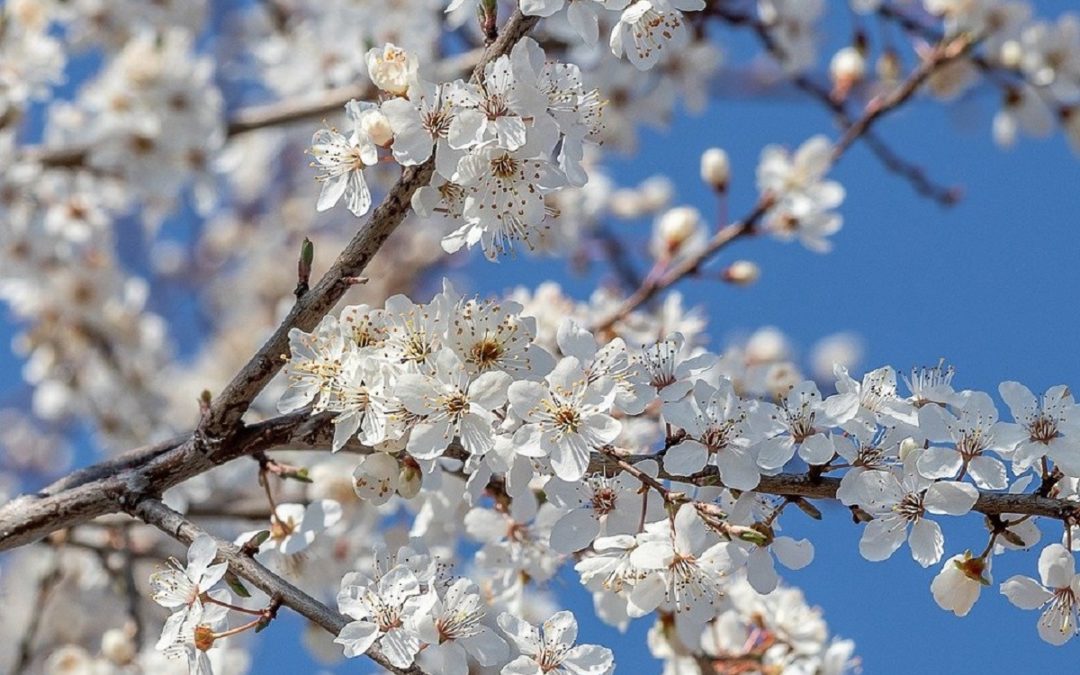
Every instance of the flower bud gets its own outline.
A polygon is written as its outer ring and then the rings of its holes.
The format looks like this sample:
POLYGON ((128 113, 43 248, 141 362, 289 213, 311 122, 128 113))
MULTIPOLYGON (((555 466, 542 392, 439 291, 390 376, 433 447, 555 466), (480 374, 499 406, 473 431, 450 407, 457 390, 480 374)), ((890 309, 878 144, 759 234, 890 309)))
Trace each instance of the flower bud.
POLYGON ((918 442, 912 437, 907 437, 901 441, 899 448, 899 458, 902 462, 906 461, 907 456, 912 452, 923 448, 922 444, 918 442))
POLYGON ((1019 69, 1023 58, 1023 48, 1019 41, 1014 39, 1010 39, 1005 41, 1001 46, 998 53, 998 59, 1002 66, 1009 69, 1019 69))
POLYGON ((417 59, 404 50, 388 42, 381 48, 373 48, 366 53, 366 61, 370 79, 378 88, 388 93, 400 96, 404 96, 412 82, 416 79, 418 67, 417 59))
POLYGON ((194 630, 194 644, 197 649, 205 652, 210 650, 213 646, 216 637, 212 629, 207 624, 198 624, 194 630))
POLYGON ((389 121, 383 113, 377 109, 371 109, 362 113, 359 122, 359 126, 362 131, 368 135, 375 144, 384 147, 390 144, 393 139, 393 133, 389 121))
POLYGON ((412 462, 407 461, 402 464, 397 491, 400 496, 406 499, 410 499, 414 497, 419 493, 422 483, 422 474, 419 466, 412 462))
POLYGON ((116 665, 126 665, 132 663, 136 656, 136 650, 131 636, 128 631, 118 628, 113 628, 104 632, 101 639, 101 652, 104 657, 116 665))
POLYGON ((676 248, 692 236, 701 225, 701 215, 694 207, 678 207, 669 210, 663 214, 658 222, 658 231, 661 238, 672 248, 676 248))
POLYGON ((703 233, 702 217, 696 208, 683 206, 671 209, 662 214, 655 224, 651 249, 654 256, 658 259, 666 259, 670 258, 683 249, 690 240, 701 237, 703 233))
POLYGON ((730 165, 728 155, 722 148, 709 148, 701 155, 700 174, 703 181, 717 191, 722 192, 726 191, 730 176, 730 165))
POLYGON ((866 70, 866 61, 864 55, 856 47, 850 46, 842 49, 835 53, 830 62, 829 71, 833 87, 833 96, 838 100, 843 100, 854 86, 861 82, 865 76, 866 70))
POLYGON ((886 49, 880 56, 877 61, 875 66, 877 77, 886 84, 896 82, 901 78, 902 70, 900 60, 896 52, 891 49, 886 49))
POLYGON ((722 278, 727 282, 742 286, 747 286, 756 282, 760 276, 760 269, 757 264, 746 260, 739 260, 734 262, 726 268, 722 274, 722 278))
POLYGON ((766 327, 758 330, 749 338, 745 348, 745 357, 749 363, 769 363, 787 359, 791 351, 786 338, 779 330, 773 327, 766 327))

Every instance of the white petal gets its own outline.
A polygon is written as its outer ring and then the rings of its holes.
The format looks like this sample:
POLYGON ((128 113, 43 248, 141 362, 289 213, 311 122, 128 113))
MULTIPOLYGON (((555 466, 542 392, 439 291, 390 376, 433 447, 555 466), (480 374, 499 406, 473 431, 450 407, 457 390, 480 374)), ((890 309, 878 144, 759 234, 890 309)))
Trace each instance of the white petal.
POLYGON ((793 570, 801 569, 809 564, 814 559, 814 547, 808 539, 796 540, 790 537, 782 536, 776 538, 771 547, 778 561, 786 567, 793 570))
POLYGON ((344 645, 344 655, 351 658, 365 653, 379 636, 379 630, 377 625, 368 621, 354 621, 344 626, 333 642, 344 645))
POLYGON ((600 532, 600 525, 592 509, 576 509, 566 514, 555 523, 550 534, 550 543, 553 549, 560 553, 568 554, 587 548, 600 532))
POLYGON ((677 476, 690 476, 702 470, 705 466, 708 455, 708 451, 703 444, 693 440, 687 440, 668 449, 663 458, 664 467, 670 473, 677 476))
POLYGON ((979 494, 975 487, 966 483, 955 481, 940 481, 932 484, 927 490, 924 497, 923 504, 929 513, 959 516, 967 514, 977 501, 979 494))
POLYGON ((944 538, 939 525, 933 521, 921 518, 913 524, 909 539, 909 545, 911 549, 913 558, 925 568, 938 562, 943 554, 944 546, 944 538))
POLYGON ((1049 588, 1066 588, 1072 583, 1074 575, 1074 560, 1070 551, 1063 545, 1055 543, 1047 546, 1040 554, 1038 567, 1043 584, 1049 588))
POLYGON ((928 478, 954 478, 958 473, 962 464, 960 453, 953 449, 938 447, 932 447, 923 451, 919 456, 916 465, 919 473, 928 478))
POLYGON ((906 521, 896 516, 883 516, 867 523, 861 538, 859 546, 860 552, 868 561, 881 561, 889 558, 904 542, 906 531, 906 521))
POLYGON ((1007 597, 1011 603, 1022 609, 1031 610, 1039 608, 1052 599, 1054 595, 1033 579, 1019 575, 1010 578, 1001 584, 1001 593, 1007 597))

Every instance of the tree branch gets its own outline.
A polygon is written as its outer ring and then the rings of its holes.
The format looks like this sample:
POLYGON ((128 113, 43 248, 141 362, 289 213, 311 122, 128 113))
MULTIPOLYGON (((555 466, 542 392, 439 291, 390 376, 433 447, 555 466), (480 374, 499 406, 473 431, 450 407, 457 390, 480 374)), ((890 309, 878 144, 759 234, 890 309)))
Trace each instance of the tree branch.
MULTIPOLYGON (((339 112, 347 102, 353 99, 371 99, 379 93, 371 83, 364 83, 331 88, 312 95, 304 95, 264 104, 249 106, 238 109, 228 118, 225 137, 230 138, 265 128, 318 119, 328 114, 339 112)), ((90 149, 83 144, 58 147, 32 147, 24 149, 24 156, 45 166, 58 168, 83 166, 90 149)), ((473 49, 446 59, 440 63, 438 77, 451 79, 471 70, 482 58, 484 51, 480 49, 473 49)))
MULTIPOLYGON (((297 587, 278 576, 250 557, 243 554, 238 546, 214 538, 218 549, 217 560, 227 563, 232 571, 272 598, 280 599, 281 603, 290 608, 336 637, 350 619, 313 598, 297 587)), ((155 527, 186 545, 190 545, 195 538, 206 533, 181 515, 156 499, 144 499, 131 509, 130 514, 155 527)), ((403 669, 392 665, 379 650, 373 647, 365 654, 382 667, 391 672, 410 675, 423 672, 417 667, 403 669)))
MULTIPOLYGON (((957 187, 943 187, 933 182, 921 167, 903 158, 873 131, 866 131, 861 136, 866 145, 887 170, 904 179, 920 194, 944 206, 952 206, 959 200, 961 192, 957 187)), ((710 14, 733 26, 749 25, 765 49, 779 61, 784 60, 784 53, 769 31, 769 27, 755 16, 735 11, 722 6, 713 6, 708 8, 710 14)), ((843 102, 834 99, 827 88, 820 85, 805 74, 797 74, 791 80, 796 88, 806 93, 832 111, 843 130, 848 129, 854 121, 847 111, 843 102)), ((935 41, 941 40, 939 35, 935 41)))
MULTIPOLYGON (((594 331, 606 330, 661 291, 696 273, 719 251, 738 239, 752 233, 757 222, 764 216, 771 204, 770 197, 765 194, 742 221, 731 224, 719 230, 701 251, 685 260, 662 276, 648 278, 633 294, 628 297, 612 312, 592 325, 594 331)), ((924 82, 938 69, 967 54, 975 43, 964 35, 938 44, 924 61, 899 85, 889 93, 875 98, 868 103, 862 115, 851 123, 834 146, 832 160, 836 163, 856 140, 865 136, 880 119, 909 100, 924 82)))

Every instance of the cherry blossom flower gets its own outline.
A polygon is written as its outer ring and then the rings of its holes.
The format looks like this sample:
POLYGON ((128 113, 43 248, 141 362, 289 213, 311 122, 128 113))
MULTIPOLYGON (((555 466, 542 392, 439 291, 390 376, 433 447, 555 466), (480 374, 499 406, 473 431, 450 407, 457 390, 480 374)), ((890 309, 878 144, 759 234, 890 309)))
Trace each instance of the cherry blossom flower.
POLYGON ((761 479, 754 454, 750 449, 758 435, 751 427, 751 414, 735 391, 730 381, 722 377, 715 388, 701 380, 696 383, 692 395, 665 408, 665 417, 669 423, 684 430, 688 437, 667 450, 663 462, 667 471, 677 475, 690 476, 702 470, 707 464, 717 467, 721 479, 727 487, 742 490, 750 490, 756 487, 761 479))
POLYGON ((1012 457, 1014 472, 1023 473, 1045 455, 1069 475, 1080 475, 1080 412, 1068 387, 1064 385, 1054 386, 1043 395, 1041 403, 1028 388, 1018 382, 1002 382, 998 389, 1016 422, 1000 424, 997 429, 998 442, 1007 447, 1015 447, 1012 457))
POLYGON ((464 191, 465 197, 461 213, 466 223, 443 239, 443 248, 450 254, 465 246, 470 247, 480 244, 485 256, 492 259, 511 250, 516 240, 531 246, 546 215, 544 196, 547 192, 565 185, 565 177, 549 160, 537 154, 536 148, 526 145, 511 150, 492 144, 479 148, 460 159, 455 179, 464 191))
POLYGON ((595 337, 574 320, 567 318, 560 323, 555 340, 562 354, 576 358, 584 368, 589 382, 605 379, 614 382, 615 392, 614 407, 632 415, 640 414, 652 398, 652 394, 648 376, 640 363, 631 357, 622 337, 616 337, 602 346, 598 345, 595 337))
POLYGON ((448 329, 447 344, 456 351, 470 373, 477 374, 492 370, 498 370, 519 378, 531 379, 546 375, 554 365, 554 361, 548 353, 534 343, 537 328, 535 318, 522 315, 522 305, 513 301, 481 300, 471 298, 458 301, 451 313, 448 329))
POLYGON ((501 675, 539 675, 549 673, 560 675, 573 675, 577 673, 594 673, 598 675, 606 675, 614 671, 614 657, 609 649, 593 645, 574 645, 578 630, 577 621, 570 612, 560 611, 546 620, 539 629, 509 613, 505 612, 499 615, 498 622, 500 627, 522 654, 500 669, 501 675))
POLYGON ((212 564, 217 552, 216 542, 209 535, 201 534, 194 539, 188 549, 187 566, 182 566, 176 559, 170 559, 166 567, 153 573, 150 577, 153 600, 164 607, 176 610, 167 622, 161 640, 170 643, 182 624, 201 621, 204 613, 202 596, 213 588, 224 576, 228 568, 227 563, 212 564))
POLYGON ((402 564, 385 573, 376 583, 358 572, 346 573, 337 597, 339 611, 355 620, 342 627, 334 642, 343 646, 345 656, 351 658, 364 654, 373 646, 377 646, 391 664, 400 668, 406 668, 412 664, 421 644, 417 622, 424 603, 415 601, 421 593, 420 584, 412 570, 402 564))
POLYGON ((509 56, 502 56, 485 66, 484 76, 478 84, 455 82, 449 95, 457 110, 448 130, 448 140, 452 148, 465 149, 480 145, 487 140, 497 140, 497 147, 508 151, 515 151, 525 145, 527 140, 525 119, 542 113, 545 101, 533 82, 526 79, 529 74, 516 71, 509 56))
POLYGON ((614 383, 609 380, 600 380, 590 383, 579 361, 572 357, 564 357, 546 379, 546 385, 537 382, 517 381, 510 385, 508 393, 511 408, 524 421, 524 425, 514 434, 514 442, 520 447, 519 452, 538 457, 549 457, 556 475, 566 481, 580 481, 588 466, 591 451, 614 441, 621 429, 621 424, 608 414, 614 401, 615 393, 614 383))
POLYGON ((376 104, 352 100, 346 106, 346 115, 352 127, 347 137, 333 129, 322 128, 314 134, 310 153, 315 159, 313 165, 322 171, 317 178, 323 184, 316 207, 319 212, 331 209, 344 195, 349 210, 356 216, 365 215, 371 206, 371 195, 363 174, 363 169, 378 162, 377 145, 362 128, 363 116, 370 111, 378 111, 376 104))
POLYGON ((648 374, 649 383, 656 391, 662 402, 669 403, 680 400, 693 389, 695 379, 713 367, 717 361, 715 355, 705 352, 689 355, 684 351, 685 339, 682 334, 676 332, 667 338, 643 349, 639 357, 639 362, 648 374))
POLYGON ((467 579, 458 579, 447 588, 440 598, 430 591, 421 597, 420 607, 414 615, 420 640, 427 643, 418 658, 418 664, 426 672, 442 672, 448 675, 466 675, 469 671, 467 655, 472 657, 483 667, 493 667, 505 662, 508 652, 507 643, 482 621, 486 613, 484 603, 475 584, 467 579))
POLYGON ((409 411, 423 418, 412 427, 407 447, 409 453, 419 459, 433 459, 441 455, 455 437, 459 437, 463 448, 470 454, 482 455, 493 448, 493 426, 496 420, 493 411, 506 403, 506 393, 512 378, 504 372, 492 370, 471 378, 461 360, 454 351, 444 347, 435 358, 431 375, 405 374, 396 381, 395 392, 409 411))
MULTIPOLYGON (((270 535, 259 548, 261 553, 273 550, 285 555, 295 555, 307 549, 314 541, 317 535, 340 521, 343 513, 341 506, 337 501, 327 499, 314 501, 307 505, 293 503, 276 505, 272 514, 269 531, 270 535)), ((240 534, 235 541, 242 545, 261 530, 254 530, 240 534)))
POLYGON ((672 521, 665 520, 650 524, 645 533, 639 536, 639 543, 629 556, 634 567, 657 571, 637 581, 632 594, 633 604, 645 614, 661 606, 698 616, 712 612, 723 591, 723 577, 738 567, 742 561, 732 556, 738 551, 712 535, 692 504, 683 504, 672 521))
POLYGON ((1069 641, 1080 629, 1080 573, 1076 575, 1073 554, 1061 544, 1054 543, 1044 548, 1039 557, 1039 568, 1041 583, 1029 577, 1018 575, 1011 577, 1001 585, 1001 591, 1013 604, 1022 609, 1037 609, 1045 607, 1038 623, 1038 634, 1048 643, 1060 646, 1069 641))
POLYGON ((288 387, 278 402, 278 412, 287 413, 301 409, 319 397, 316 409, 320 411, 327 405, 326 395, 332 391, 343 368, 346 351, 346 346, 336 317, 328 315, 319 324, 313 333, 306 333, 296 328, 289 330, 290 359, 284 370, 288 381, 288 387))
POLYGON ((792 156, 785 148, 771 144, 763 150, 757 171, 757 185, 764 198, 772 201, 765 217, 765 228, 784 241, 796 237, 808 248, 817 252, 827 252, 832 247, 827 237, 838 232, 843 222, 840 216, 829 211, 841 204, 845 195, 843 187, 837 182, 824 180, 832 163, 833 147, 825 136, 816 136, 806 141, 792 156))
POLYGON ((386 438, 388 400, 384 393, 384 388, 389 375, 384 371, 385 367, 354 352, 347 357, 341 371, 335 379, 335 385, 331 391, 329 399, 323 407, 327 410, 337 413, 333 420, 335 432, 331 450, 337 452, 355 435, 363 444, 372 445, 380 443, 386 438))
POLYGON ((409 89, 409 98, 393 98, 382 103, 381 110, 388 120, 394 135, 392 150, 394 159, 404 166, 418 165, 428 160, 434 147, 436 158, 436 171, 447 180, 453 178, 463 152, 451 148, 447 140, 450 126, 454 117, 454 108, 447 94, 448 85, 436 85, 420 80, 409 89))
POLYGON ((954 478, 963 473, 968 473, 980 488, 993 490, 1004 489, 1007 485, 1007 475, 1004 463, 984 453, 992 449, 1000 455, 1009 456, 1013 449, 998 439, 1003 424, 998 423, 998 414, 992 399, 985 392, 972 392, 956 416, 938 406, 926 406, 919 410, 919 427, 930 440, 951 440, 954 448, 932 446, 919 456, 918 471, 928 478, 954 478))
POLYGON ((838 394, 823 400, 816 384, 811 381, 805 381, 791 390, 779 406, 764 404, 761 409, 761 414, 769 416, 782 432, 757 443, 753 449, 757 456, 758 465, 765 471, 778 471, 797 454, 810 465, 821 465, 830 461, 835 453, 835 444, 825 430, 849 421, 859 412, 859 398, 851 394, 838 394))
MULTIPOLYGON (((628 474, 623 473, 611 478, 596 475, 588 476, 578 482, 570 482, 555 478, 551 479, 545 487, 545 493, 554 505, 560 509, 562 515, 553 526, 550 539, 552 548, 561 553, 572 553, 587 547, 599 536, 606 536, 635 533, 643 516, 656 518, 658 504, 655 500, 645 503, 651 493, 647 490, 643 492, 639 481, 628 474)), ((648 473, 649 467, 638 464, 638 468, 648 473)), ((655 462, 650 469, 655 472, 655 462)))
POLYGON ((355 493, 360 499, 368 501, 376 505, 385 504, 394 494, 400 485, 401 467, 395 458, 383 452, 375 452, 362 458, 353 473, 353 485, 355 493))
POLYGON ((875 517, 865 527, 860 543, 860 551, 867 560, 878 561, 888 559, 907 538, 914 559, 925 568, 940 561, 944 548, 944 539, 939 524, 926 518, 927 513, 960 516, 969 512, 978 498, 978 492, 971 484, 955 481, 933 481, 923 476, 914 468, 919 454, 913 451, 905 462, 902 473, 890 471, 866 471, 858 478, 862 496, 858 504, 875 517))
POLYGON ((617 58, 625 55, 632 65, 639 70, 648 70, 657 64, 665 54, 680 49, 687 44, 689 37, 682 12, 702 10, 705 5, 704 0, 637 0, 627 6, 611 33, 610 42, 611 51, 617 58))

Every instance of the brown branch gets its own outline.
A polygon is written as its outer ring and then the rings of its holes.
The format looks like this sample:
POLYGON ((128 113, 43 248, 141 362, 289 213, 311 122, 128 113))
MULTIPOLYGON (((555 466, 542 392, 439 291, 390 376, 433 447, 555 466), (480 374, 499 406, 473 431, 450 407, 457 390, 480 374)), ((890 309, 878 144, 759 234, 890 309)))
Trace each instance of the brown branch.
MULTIPOLYGON (((972 510, 990 516, 1009 514, 1045 517, 1075 523, 1080 516, 1080 502, 1047 497, 1034 493, 1017 494, 1011 493, 993 493, 981 492, 972 510)), ((835 500, 840 484, 840 478, 813 476, 809 474, 795 474, 783 473, 773 476, 761 476, 759 485, 752 492, 787 497, 799 497, 812 499, 835 500)), ((708 467, 703 471, 693 476, 674 475, 661 468, 658 476, 663 479, 700 486, 722 486, 716 467, 708 467)), ((621 465, 608 455, 595 453, 590 464, 590 472, 616 472, 622 470, 621 465)), ((624 462, 635 463, 649 459, 657 460, 657 455, 629 455, 620 457, 624 462)))
MULTIPOLYGON (((226 123, 226 137, 230 138, 265 128, 319 119, 329 114, 340 112, 348 101, 355 99, 371 99, 379 93, 371 83, 330 88, 313 95, 305 95, 265 104, 249 106, 236 110, 226 123)), ((30 147, 24 149, 24 158, 49 167, 60 168, 71 168, 85 165, 89 147, 83 144, 58 147, 30 147)), ((439 67, 439 77, 453 78, 474 68, 484 54, 483 50, 474 49, 444 60, 439 67)))
MULTIPOLYGON (((278 576, 250 557, 242 553, 240 548, 230 543, 215 539, 218 549, 217 560, 228 563, 229 567, 234 573, 282 604, 290 608, 336 637, 350 619, 313 598, 302 590, 278 576)), ((166 534, 187 545, 197 537, 206 533, 181 515, 156 499, 144 499, 131 510, 131 515, 157 528, 166 534)), ((365 654, 382 667, 394 673, 405 674, 423 673, 418 667, 402 669, 392 665, 379 650, 373 647, 365 654)))
MULTIPOLYGON (((837 162, 856 140, 865 136, 880 119, 909 100, 926 80, 938 69, 967 54, 975 43, 964 35, 937 45, 923 63, 909 75, 907 79, 890 92, 870 101, 862 115, 851 123, 833 147, 832 162, 837 162)), ((684 278, 698 273, 711 257, 734 241, 753 232, 756 224, 773 204, 766 194, 742 221, 731 224, 719 230, 702 250, 659 277, 650 277, 615 310, 592 325, 594 331, 606 330, 661 291, 675 284, 684 278)))
MULTIPOLYGON (((945 206, 951 206, 958 202, 961 193, 958 188, 941 186, 933 182, 921 167, 903 158, 873 131, 868 130, 862 134, 862 140, 888 171, 906 180, 919 194, 945 206)), ((749 25, 765 49, 779 61, 783 61, 784 54, 780 46, 773 37, 768 26, 755 16, 735 11, 722 6, 708 7, 709 13, 734 26, 749 25)), ((843 129, 849 128, 854 121, 842 101, 835 100, 829 90, 804 74, 799 74, 790 79, 796 88, 808 94, 832 112, 843 129)), ((934 42, 941 40, 940 35, 934 42)))
POLYGON ((34 658, 34 642, 38 636, 41 620, 45 613, 46 606, 53 591, 62 576, 59 561, 54 558, 47 571, 42 574, 38 581, 34 606, 31 610, 26 629, 18 643, 16 660, 12 671, 13 675, 28 672, 34 658))

